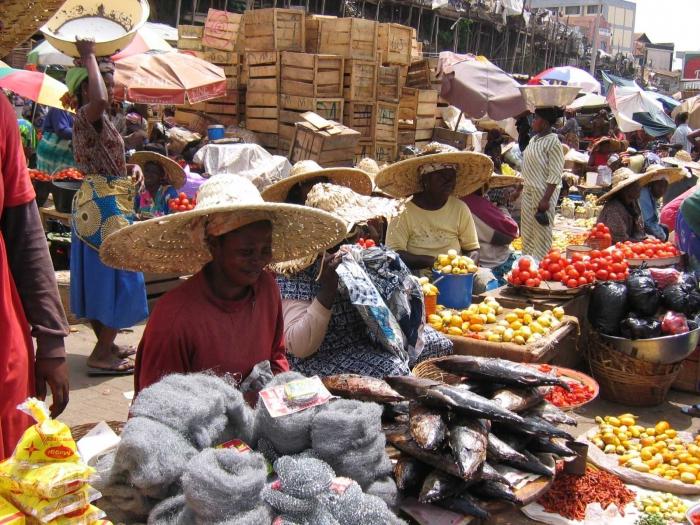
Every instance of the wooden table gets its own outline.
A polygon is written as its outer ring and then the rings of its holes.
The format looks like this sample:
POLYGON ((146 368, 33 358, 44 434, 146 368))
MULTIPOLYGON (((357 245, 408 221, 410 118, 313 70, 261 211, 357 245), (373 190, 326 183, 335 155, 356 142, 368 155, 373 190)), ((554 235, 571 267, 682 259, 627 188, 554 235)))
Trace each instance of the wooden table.
POLYGON ((69 213, 58 212, 52 204, 51 206, 39 207, 39 210, 43 228, 47 232, 49 231, 48 222, 49 219, 53 219, 58 221, 65 226, 70 227, 71 214, 69 213))

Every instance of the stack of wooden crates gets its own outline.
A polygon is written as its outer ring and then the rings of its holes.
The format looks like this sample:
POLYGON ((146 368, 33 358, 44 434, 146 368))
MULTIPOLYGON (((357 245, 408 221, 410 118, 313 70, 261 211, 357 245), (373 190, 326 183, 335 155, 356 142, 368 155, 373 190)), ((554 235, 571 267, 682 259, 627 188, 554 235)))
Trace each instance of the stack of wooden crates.
POLYGON ((189 126, 200 133, 206 131, 206 126, 211 124, 238 125, 244 114, 245 96, 240 89, 241 66, 239 52, 242 46, 240 26, 243 15, 213 9, 209 9, 204 26, 182 25, 178 26, 178 49, 186 50, 198 57, 222 68, 226 76, 226 96, 200 103, 179 107, 174 118, 180 123, 189 126))

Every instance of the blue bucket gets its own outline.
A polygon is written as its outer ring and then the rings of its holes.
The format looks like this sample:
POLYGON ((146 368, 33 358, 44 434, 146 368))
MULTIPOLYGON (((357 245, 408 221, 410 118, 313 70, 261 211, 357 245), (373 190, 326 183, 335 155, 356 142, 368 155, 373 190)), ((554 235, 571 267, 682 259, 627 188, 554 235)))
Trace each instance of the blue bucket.
POLYGON ((212 125, 207 128, 208 139, 211 141, 225 138, 225 129, 223 125, 212 125))
POLYGON ((433 270, 432 272, 434 282, 440 277, 440 281, 434 284, 438 289, 439 293, 438 298, 438 304, 442 305, 448 308, 459 309, 463 309, 469 307, 472 302, 472 296, 474 277, 474 273, 456 275, 439 273, 433 270))

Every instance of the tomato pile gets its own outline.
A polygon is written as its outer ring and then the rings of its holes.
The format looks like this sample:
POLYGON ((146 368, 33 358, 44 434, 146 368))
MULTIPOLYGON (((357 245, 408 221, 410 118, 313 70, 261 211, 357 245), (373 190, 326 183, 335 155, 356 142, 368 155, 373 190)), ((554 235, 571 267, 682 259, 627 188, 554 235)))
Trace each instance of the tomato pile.
POLYGON ((615 280, 624 280, 628 274, 628 265, 621 250, 606 251, 592 250, 587 257, 579 253, 574 253, 571 260, 567 259, 559 250, 551 250, 536 269, 529 258, 521 258, 518 262, 518 267, 513 269, 507 276, 508 282, 516 286, 539 287, 542 281, 551 281, 560 282, 570 289, 588 285, 596 281, 615 280))
POLYGON ((39 170, 33 169, 29 169, 28 172, 31 179, 36 181, 47 182, 51 182, 52 178, 48 173, 39 170))
POLYGON ((569 383, 571 391, 566 391, 562 386, 553 386, 545 396, 545 399, 559 408, 564 408, 582 404, 592 399, 594 394, 593 389, 587 385, 574 381, 569 383))
POLYGON ((182 191, 177 198, 170 199, 168 202, 168 206, 171 212, 177 212, 188 211, 193 210, 196 204, 196 198, 189 199, 187 195, 182 191))
POLYGON ((605 224, 601 223, 597 223, 592 229, 588 237, 587 241, 597 241, 597 243, 601 248, 605 248, 609 247, 612 243, 612 239, 609 228, 605 224))
POLYGON ((79 170, 73 167, 69 167, 61 170, 53 175, 53 180, 58 181, 65 181, 69 180, 78 181, 83 181, 84 177, 83 173, 79 170))
POLYGON ((658 239, 648 239, 641 242, 635 242, 627 241, 623 243, 617 243, 616 248, 622 251, 626 259, 655 259, 675 257, 681 254, 674 245, 668 242, 663 242, 658 239))
POLYGON ((367 239, 360 237, 356 243, 364 249, 375 247, 376 245, 375 241, 371 238, 367 239))
POLYGON ((693 525, 700 525, 700 513, 695 513, 690 516, 690 520, 693 525))

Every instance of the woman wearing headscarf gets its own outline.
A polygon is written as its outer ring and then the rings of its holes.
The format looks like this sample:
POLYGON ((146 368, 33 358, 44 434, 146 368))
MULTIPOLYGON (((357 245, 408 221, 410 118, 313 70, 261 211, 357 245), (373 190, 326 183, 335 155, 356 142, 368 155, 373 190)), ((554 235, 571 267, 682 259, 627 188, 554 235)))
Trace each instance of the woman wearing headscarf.
POLYGON ((140 170, 126 164, 123 140, 108 117, 113 83, 113 65, 108 63, 99 65, 94 54, 94 41, 77 41, 83 66, 69 70, 66 79, 76 112, 73 135, 74 152, 77 166, 87 176, 74 200, 70 265, 71 275, 71 308, 77 317, 89 319, 98 341, 87 361, 89 372, 97 374, 121 374, 133 372, 133 361, 128 357, 134 353, 133 349, 117 347, 115 340, 120 329, 129 327, 148 317, 144 278, 141 273, 116 270, 103 264, 99 256, 99 247, 108 235, 133 222, 133 205, 137 187, 127 171, 131 168, 137 179, 143 178, 140 170))
POLYGON ((523 244, 523 254, 532 256, 539 260, 543 259, 551 248, 555 208, 561 188, 564 157, 561 144, 557 135, 552 131, 552 127, 562 114, 558 108, 541 108, 536 110, 532 128, 536 134, 530 141, 524 155, 522 175, 524 184, 522 199, 521 225, 523 244))

